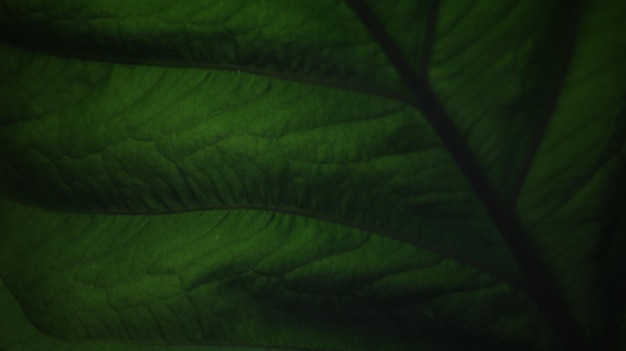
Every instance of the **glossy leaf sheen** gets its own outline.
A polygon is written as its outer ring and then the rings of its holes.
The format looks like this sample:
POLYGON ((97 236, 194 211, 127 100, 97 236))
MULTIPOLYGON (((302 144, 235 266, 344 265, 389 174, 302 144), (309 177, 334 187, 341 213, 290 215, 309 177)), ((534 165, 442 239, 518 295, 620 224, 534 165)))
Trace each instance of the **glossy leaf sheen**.
POLYGON ((8 350, 377 350, 624 350, 625 273, 626 85, 626 8, 621 1, 399 1, 394 7, 383 1, 89 1, 1 0, 0 7, 0 141, 0 348, 8 350))

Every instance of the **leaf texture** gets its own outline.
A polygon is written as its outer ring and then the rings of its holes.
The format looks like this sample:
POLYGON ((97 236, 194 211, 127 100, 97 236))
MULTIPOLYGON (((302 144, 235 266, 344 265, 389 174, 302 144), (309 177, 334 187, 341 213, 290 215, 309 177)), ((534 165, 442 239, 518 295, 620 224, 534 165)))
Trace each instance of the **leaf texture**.
POLYGON ((402 1, 392 7, 384 1, 187 1, 179 4, 163 1, 2 1, 0 23, 4 33, 0 49, 0 268, 1 288, 0 348, 11 350, 327 350, 590 350, 608 350, 624 348, 624 234, 626 69, 622 63, 626 57, 626 9, 620 1, 502 1, 498 2, 402 1))

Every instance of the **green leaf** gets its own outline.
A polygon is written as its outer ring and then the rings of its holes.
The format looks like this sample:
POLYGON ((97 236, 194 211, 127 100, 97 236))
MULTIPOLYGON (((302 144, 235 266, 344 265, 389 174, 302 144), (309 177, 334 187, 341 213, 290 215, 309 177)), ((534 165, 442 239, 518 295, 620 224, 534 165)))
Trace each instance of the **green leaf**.
POLYGON ((152 1, 2 0, 0 4, 0 141, 0 310, 0 348, 10 350, 336 350, 624 350, 625 273, 626 85, 626 7, 618 0, 461 2, 453 1, 325 1, 152 1))

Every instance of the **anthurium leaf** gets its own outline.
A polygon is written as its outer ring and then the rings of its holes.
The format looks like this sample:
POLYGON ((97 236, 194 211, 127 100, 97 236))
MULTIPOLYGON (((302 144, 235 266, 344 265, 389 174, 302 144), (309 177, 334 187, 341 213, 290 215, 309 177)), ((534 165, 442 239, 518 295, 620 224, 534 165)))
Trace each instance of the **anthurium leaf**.
MULTIPOLYGON (((267 209, 319 217, 374 231, 438 251, 453 251, 457 258, 493 269, 513 280, 513 262, 483 210, 445 150, 425 122, 411 109, 399 103, 356 93, 242 73, 191 69, 166 69, 150 66, 122 66, 106 63, 76 61, 67 68, 67 59, 34 55, 6 48, 3 56, 14 65, 17 91, 39 90, 31 109, 63 109, 63 114, 27 121, 48 138, 19 138, 24 122, 18 121, 3 128, 2 135, 15 141, 1 152, 13 173, 6 190, 19 200, 59 209, 111 213, 171 212, 222 207, 267 209), (21 62, 33 61, 42 66, 41 86, 22 76, 21 62), (68 103, 56 95, 75 90, 79 101, 68 103), (91 82, 107 81, 94 91, 91 82), (456 237, 456 231, 467 231, 466 237, 456 237), (29 177, 24 174, 48 174, 44 177, 29 177), (77 75, 86 77, 82 82, 75 80, 77 75), (42 157, 56 162, 42 162, 42 157)), ((5 106, 13 117, 37 115, 36 110, 20 111, 22 104, 7 100, 5 106)))
MULTIPOLYGON (((401 253, 395 246, 377 255, 363 251, 346 261, 325 261, 327 255, 335 259, 366 241, 357 230, 392 238, 435 252, 445 252, 456 260, 501 274, 500 283, 515 276, 505 269, 511 260, 495 235, 495 231, 451 160, 427 126, 410 110, 396 102, 372 101, 372 97, 233 72, 168 69, 88 63, 94 81, 107 81, 106 87, 95 92, 85 86, 82 98, 71 105, 63 117, 67 137, 38 138, 33 142, 18 138, 23 121, 9 124, 2 131, 15 142, 2 155, 14 177, 5 191, 18 201, 68 213, 25 212, 28 208, 10 204, 5 211, 6 241, 2 254, 4 267, 15 267, 33 249, 31 240, 53 239, 43 247, 52 257, 34 253, 28 267, 39 267, 37 275, 27 278, 18 270, 2 274, 8 285, 24 302, 30 290, 39 292, 27 303, 34 309, 26 312, 40 330, 60 338, 132 340, 159 343, 202 342, 354 349, 380 344, 381 350, 411 334, 409 349, 426 336, 429 345, 472 344, 477 337, 487 339, 487 345, 500 338, 528 340, 531 317, 524 315, 526 302, 509 303, 520 296, 509 287, 498 287, 501 298, 484 292, 476 271, 467 271, 468 285, 454 289, 456 306, 446 301, 434 309, 422 304, 443 297, 449 283, 458 284, 458 267, 444 272, 433 264, 442 258, 431 259, 432 271, 406 261, 385 274, 383 266, 394 263, 401 253), (132 236, 140 231, 148 233, 130 253, 130 243, 105 242, 96 246, 119 256, 92 265, 103 270, 92 275, 116 275, 120 268, 131 282, 168 272, 173 283, 154 282, 140 289, 179 296, 172 307, 144 311, 141 318, 123 303, 130 298, 127 290, 119 297, 112 297, 120 282, 104 279, 96 288, 108 298, 100 301, 77 287, 75 267, 92 267, 79 261, 96 262, 104 252, 86 252, 76 240, 92 243, 132 236), (161 255, 140 250, 143 240, 161 239, 157 247, 165 253, 182 244, 200 249, 195 252, 187 249, 178 265, 151 271, 152 262, 138 268, 139 251, 149 260, 161 255), (305 295, 295 301, 281 292, 282 275, 308 263, 307 256, 316 271, 304 274, 307 287, 293 288, 305 295), (279 299, 260 309, 234 298, 264 286, 254 271, 277 282, 257 293, 279 299), (330 231, 313 225, 317 221, 343 226, 344 234, 356 242, 343 249, 338 241, 341 230, 326 241, 321 235, 330 231), (69 241, 73 249, 61 254, 67 261, 66 274, 50 272, 60 254, 52 245, 69 241), (181 312, 188 290, 207 299, 188 306, 192 314, 207 313, 205 320, 181 312), (368 312, 367 305, 389 310, 407 310, 416 303, 419 308, 408 316, 382 316, 377 308, 368 312), (158 110, 146 126, 144 108, 135 108, 138 99, 158 110), (357 295, 382 278, 392 280, 377 287, 362 302, 357 295), (241 216, 213 217, 220 212, 246 215, 264 221, 243 225, 241 216), (487 305, 488 312, 479 310, 482 298, 501 300, 507 308, 487 305), (44 150, 64 166, 42 163, 38 150, 44 150), (329 326, 327 333, 341 335, 343 341, 324 336, 314 322, 329 326), (400 144, 390 140, 420 134, 420 140, 400 144), (217 291, 209 294, 197 287, 217 281, 217 291), (117 312, 107 319, 98 307, 108 304, 117 312), (339 310, 325 302, 340 290, 339 310), (224 279, 244 272, 252 274, 241 282, 224 279), (214 296, 222 296, 233 306, 223 309, 214 296), (487 338, 478 335, 505 326, 505 330, 487 338), (418 269, 418 276, 403 277, 401 270, 418 269), (188 213, 201 216, 203 223, 191 224, 188 213), (38 218, 37 227, 22 226, 30 218, 38 218), (354 332, 331 326, 336 319, 354 332), (266 259, 283 268, 262 268, 266 259), (139 322, 146 331, 126 332, 139 322), (447 334, 453 324, 468 329, 447 334), (444 323, 441 308, 455 319, 444 323), (227 245, 217 256, 213 244, 227 245), (460 297, 466 289, 472 308, 460 297), (24 177, 21 174, 48 174, 50 177, 24 177), (56 290, 49 284, 71 289, 70 293, 56 290), (185 265, 200 261, 202 265, 192 270, 185 265), (313 222, 291 223, 298 218, 310 218, 313 222), (269 238, 257 233, 268 225, 269 238), (221 229, 214 227, 220 223, 239 227, 221 229), (52 308, 43 301, 54 301, 62 307, 52 308), (466 240, 449 234, 467 232, 466 240), (432 188, 432 178, 438 179, 440 189, 432 188), (279 316, 282 309, 291 311, 287 317, 279 316), (310 242, 298 242, 311 232, 310 242), (46 277, 54 277, 51 283, 39 283, 46 277), (67 188, 62 179, 75 179, 67 188), (270 257, 279 250, 288 256, 270 257), (285 331, 290 324, 301 331, 285 331), (210 241, 198 243, 197 234, 210 241), (270 328, 251 334, 262 325, 270 328), (314 326, 302 325, 310 317, 314 326), (326 255, 314 246, 332 251, 326 255), (272 331, 281 329, 290 337, 272 331), (83 317, 70 324, 76 314, 83 317), (132 260, 121 264, 123 256, 132 260), (167 309, 180 311, 173 316, 167 309), (417 283, 416 289, 404 285, 417 283), (422 177, 427 187, 419 186, 422 177)), ((47 67, 41 71, 52 73, 38 96, 48 96, 32 108, 52 109, 63 100, 50 97, 82 86, 55 73, 67 60, 21 52, 7 48, 3 57, 13 58, 18 73, 21 61, 36 60, 47 67)), ((56 127, 55 117, 31 120, 44 135, 56 127)), ((18 75, 14 86, 21 92, 32 84, 18 75)), ((133 286, 134 299, 150 305, 147 297, 133 286)), ((12 116, 20 116, 19 105, 6 101, 12 116)), ((70 66, 85 72, 79 62, 70 66)))
POLYGON ((389 2, 189 1, 183 4, 160 1, 3 1, 0 22, 5 34, 0 49, 0 195, 0 276, 2 281, 0 346, 10 350, 52 349, 131 350, 178 348, 197 350, 283 349, 292 350, 492 350, 614 349, 624 347, 624 253, 625 105, 626 89, 624 5, 619 1, 503 1, 497 2, 411 1, 389 2))

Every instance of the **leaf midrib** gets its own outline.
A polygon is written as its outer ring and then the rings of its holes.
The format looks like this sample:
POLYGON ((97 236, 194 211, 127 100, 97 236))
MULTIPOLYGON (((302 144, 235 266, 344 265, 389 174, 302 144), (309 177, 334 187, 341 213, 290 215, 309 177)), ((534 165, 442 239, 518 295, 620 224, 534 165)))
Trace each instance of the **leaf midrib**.
MULTIPOLYGON (((524 274, 524 290, 532 298, 542 311, 562 345, 569 350, 587 350, 586 342, 578 324, 568 308, 562 295, 541 260, 537 250, 526 232, 517 212, 505 201, 500 198, 494 186, 449 117, 427 77, 416 74, 408 61, 368 6, 360 0, 345 0, 384 52, 390 62, 412 92, 415 100, 414 106, 420 111, 438 135, 488 213, 524 274)), ((432 10, 428 28, 435 28, 437 19, 436 13, 439 5, 438 1, 431 1, 432 10)), ((427 34, 432 36, 435 32, 431 30, 427 34)), ((430 53, 430 47, 424 51, 430 53)), ((425 41, 432 43, 433 39, 425 41)))

